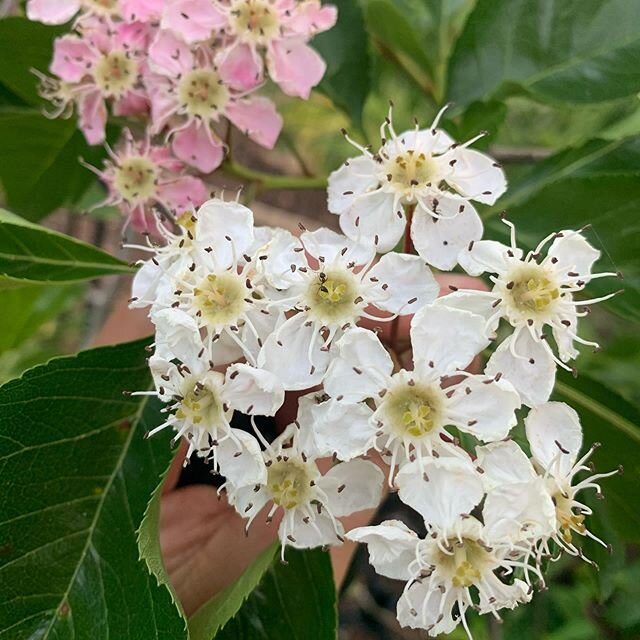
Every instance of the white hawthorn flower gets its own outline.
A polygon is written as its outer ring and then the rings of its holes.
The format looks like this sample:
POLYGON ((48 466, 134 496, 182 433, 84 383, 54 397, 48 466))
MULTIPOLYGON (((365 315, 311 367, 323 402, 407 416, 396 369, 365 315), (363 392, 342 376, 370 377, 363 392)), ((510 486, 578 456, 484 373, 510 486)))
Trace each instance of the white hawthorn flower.
POLYGON ((390 111, 380 130, 382 145, 376 153, 348 139, 363 155, 345 161, 344 165, 330 175, 328 185, 328 209, 339 216, 341 228, 353 240, 374 242, 380 252, 390 251, 400 240, 409 222, 412 241, 419 255, 430 264, 440 269, 450 269, 456 265, 459 251, 471 241, 481 238, 483 229, 480 219, 470 200, 492 205, 506 189, 505 175, 497 163, 489 156, 467 148, 483 134, 459 145, 442 130, 437 128, 443 109, 428 129, 415 128, 398 135, 393 128, 390 111))
POLYGON ((457 291, 439 300, 436 304, 472 311, 485 317, 487 334, 492 335, 503 317, 513 328, 513 332, 499 346, 488 362, 486 370, 490 374, 501 372, 518 390, 525 405, 534 406, 548 399, 554 384, 556 364, 571 371, 566 363, 578 355, 574 342, 595 347, 599 345, 577 336, 578 318, 586 315, 585 306, 611 298, 613 294, 590 300, 575 300, 574 295, 582 291, 587 283, 594 278, 617 275, 612 273, 591 274, 591 268, 601 253, 591 246, 578 231, 564 231, 550 235, 525 256, 516 246, 513 224, 511 228, 511 246, 488 240, 473 242, 460 253, 459 260, 462 267, 472 276, 490 272, 493 285, 492 291, 457 291), (557 357, 544 331, 549 327, 558 351, 557 357), (544 259, 541 255, 544 246, 552 240, 544 259))
POLYGON ((262 465, 265 471, 263 481, 239 484, 230 478, 225 485, 229 501, 243 517, 248 518, 247 528, 262 509, 270 503, 266 521, 271 521, 278 510, 282 509, 282 517, 278 531, 284 558, 284 550, 287 545, 299 548, 309 548, 342 542, 344 530, 339 518, 378 505, 381 494, 383 474, 373 462, 360 459, 335 464, 323 475, 317 463, 318 454, 306 438, 300 439, 300 430, 296 424, 292 424, 270 444, 263 440, 264 449, 262 465), (303 447, 303 440, 308 444, 303 447))
POLYGON ((270 309, 286 312, 295 311, 266 340, 258 358, 258 365, 276 373, 287 389, 305 389, 321 382, 329 362, 329 350, 331 343, 362 318, 389 322, 394 316, 412 314, 423 305, 434 300, 438 294, 439 286, 421 257, 393 252, 385 255, 374 265, 375 250, 355 243, 343 236, 325 228, 303 233, 299 242, 280 235, 270 243, 262 266, 266 278, 282 291, 268 303, 270 309), (368 306, 386 312, 386 316, 371 315, 368 306))
POLYGON ((194 451, 203 458, 211 458, 215 470, 238 482, 234 469, 240 470, 247 482, 259 482, 264 476, 260 446, 254 437, 229 425, 235 409, 247 414, 273 416, 284 402, 284 391, 281 384, 272 374, 243 363, 233 364, 223 373, 211 369, 206 360, 193 354, 184 362, 177 364, 154 354, 149 362, 156 389, 151 392, 133 392, 137 395, 155 395, 168 405, 162 411, 169 414, 167 419, 149 432, 148 437, 170 426, 176 433, 174 440, 185 437, 189 444, 187 459, 194 451))
MULTIPOLYGON (((499 619, 498 610, 505 608, 512 609, 519 604, 529 600, 531 589, 523 580, 513 578, 513 570, 522 566, 517 552, 502 544, 497 544, 487 535, 486 528, 475 518, 457 516, 450 531, 446 532, 437 526, 431 526, 427 538, 421 539, 400 521, 385 521, 381 525, 358 528, 346 533, 349 539, 367 544, 371 563, 380 575, 407 581, 397 606, 398 621, 404 627, 426 629, 431 636, 452 632, 460 622, 471 639, 466 617, 467 608, 472 607, 482 614, 491 613, 499 619)), ((440 495, 440 503, 446 503, 450 496, 440 495)))
POLYGON ((337 354, 329 367, 324 383, 325 392, 335 401, 317 405, 314 410, 318 433, 333 451, 356 453, 361 446, 360 454, 372 447, 390 455, 390 483, 396 464, 415 458, 422 466, 424 458, 439 453, 446 441, 455 440, 446 427, 455 427, 484 441, 504 439, 516 422, 515 410, 520 406, 519 396, 510 384, 499 377, 465 374, 462 380, 446 388, 442 388, 442 378, 459 373, 487 343, 482 317, 469 312, 426 305, 414 317, 411 324, 411 341, 414 358, 414 371, 402 370, 395 372, 391 358, 374 333, 363 329, 352 329, 339 341, 337 354), (371 401, 376 410, 368 414, 364 409, 357 417, 352 409, 347 426, 330 432, 324 423, 334 423, 335 403, 358 403, 371 401), (365 441, 365 423, 370 431, 365 441))

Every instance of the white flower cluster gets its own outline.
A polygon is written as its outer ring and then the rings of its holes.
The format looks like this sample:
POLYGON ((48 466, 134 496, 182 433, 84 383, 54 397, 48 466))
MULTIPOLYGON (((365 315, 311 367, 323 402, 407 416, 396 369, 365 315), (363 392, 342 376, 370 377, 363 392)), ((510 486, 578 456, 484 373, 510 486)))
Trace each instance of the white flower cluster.
POLYGON ((594 345, 577 336, 577 320, 595 300, 573 299, 596 276, 590 272, 599 254, 578 231, 556 233, 527 255, 517 248, 512 224, 510 246, 480 239, 483 227, 471 200, 491 204, 507 189, 503 171, 490 157, 453 141, 437 124, 396 135, 389 117, 381 129, 382 145, 375 154, 367 147, 329 177, 328 203, 346 235, 323 229, 294 236, 286 230, 254 227, 252 211, 238 203, 215 199, 178 217, 170 228, 157 219, 164 243, 145 247, 152 255, 135 276, 131 306, 147 306, 157 332, 150 362, 157 396, 165 402, 166 421, 152 432, 169 427, 224 476, 227 499, 250 524, 256 516, 278 520, 281 545, 302 548, 341 543, 345 536, 368 545, 371 562, 380 574, 407 582, 397 610, 401 625, 426 629, 433 636, 467 625, 467 608, 491 614, 530 600, 534 583, 544 583, 540 565, 545 558, 562 551, 583 557, 578 538, 594 538, 584 522, 590 510, 577 495, 610 473, 578 479, 592 450, 580 458, 582 434, 577 413, 566 404, 549 401, 557 368, 578 356, 574 343, 594 345), (385 477, 404 503, 423 515, 428 534, 423 540, 397 520, 345 532, 340 517, 379 505, 385 477), (428 265, 450 270, 458 263, 471 275, 490 274, 491 291, 461 290, 438 299, 439 286, 428 265), (297 419, 270 443, 256 426, 254 416, 274 416, 285 401, 286 392, 307 390, 299 399, 297 419), (409 315, 413 368, 404 369, 392 343, 371 327, 396 320, 409 315), (465 370, 496 338, 499 324, 501 340, 481 374, 465 370), (235 410, 252 416, 253 433, 230 427, 235 410), (527 442, 522 446, 509 436, 521 417, 524 421, 527 442), (403 236, 419 255, 391 251, 403 236))

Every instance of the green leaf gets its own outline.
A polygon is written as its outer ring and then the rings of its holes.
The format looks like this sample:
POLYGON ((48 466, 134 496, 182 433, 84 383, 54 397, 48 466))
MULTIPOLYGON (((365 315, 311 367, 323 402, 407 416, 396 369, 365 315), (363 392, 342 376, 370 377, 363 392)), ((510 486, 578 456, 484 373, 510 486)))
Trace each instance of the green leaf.
POLYGON ((158 586, 138 557, 135 532, 141 522, 149 497, 172 456, 167 435, 146 440, 143 433, 160 419, 157 406, 138 397, 123 396, 122 389, 143 389, 149 386, 149 374, 145 359, 145 340, 111 347, 100 348, 53 360, 0 387, 0 491, 3 503, 0 527, 2 550, 0 557, 0 638, 9 640, 87 638, 98 640, 110 638, 174 640, 185 637, 184 623, 165 588, 158 586))
POLYGON ((34 69, 42 73, 47 72, 53 51, 53 39, 68 30, 64 27, 53 27, 31 21, 24 17, 9 17, 0 20, 0 85, 29 104, 36 105, 41 103, 37 90, 38 80, 30 70, 34 69))
POLYGON ((583 427, 586 445, 601 441, 601 446, 592 458, 600 472, 614 470, 620 465, 624 465, 624 474, 603 480, 601 485, 609 507, 609 513, 620 535, 630 542, 640 542, 640 496, 637 489, 640 484, 640 411, 616 393, 599 383, 581 374, 575 379, 565 372, 560 370, 554 393, 554 399, 566 402, 578 412, 583 427))
MULTIPOLYGON (((215 635, 216 640, 237 640, 242 637, 254 640, 272 640, 276 639, 299 640, 335 640, 337 630, 336 594, 329 554, 319 549, 302 551, 289 548, 286 552, 287 564, 282 564, 278 556, 237 614, 215 635)), ((192 640, 209 640, 211 636, 197 635, 193 625, 197 612, 190 624, 192 640)))
POLYGON ((448 98, 462 105, 480 99, 521 88, 537 99, 578 104, 597 103, 635 95, 640 87, 640 24, 637 0, 479 0, 458 41, 450 63, 448 98))
MULTIPOLYGON (((592 229, 585 232, 589 239, 603 254, 596 266, 597 271, 623 271, 624 281, 607 278, 592 281, 587 287, 588 297, 595 297, 624 288, 624 293, 605 303, 605 307, 628 318, 640 321, 640 264, 637 259, 640 250, 640 138, 609 141, 594 140, 580 147, 566 150, 553 156, 542 162, 511 185, 506 195, 498 201, 497 206, 484 215, 485 220, 495 216, 501 210, 505 209, 516 225, 519 238, 525 246, 534 247, 546 234, 562 229, 578 228, 591 223, 592 229)), ((489 234, 506 238, 507 226, 494 222, 488 229, 489 234)))
POLYGON ((112 274, 129 273, 133 270, 125 263, 94 247, 59 233, 28 222, 19 217, 0 209, 0 284, 26 284, 67 283, 112 274))
POLYGON ((370 59, 363 15, 358 3, 351 0, 332 0, 331 4, 338 8, 338 19, 336 25, 330 30, 315 37, 312 46, 317 49, 327 63, 327 69, 318 89, 332 100, 334 104, 345 111, 357 128, 362 129, 362 113, 365 101, 370 89, 370 59))
POLYGON ((36 110, 9 108, 0 110, 0 181, 5 192, 7 205, 17 213, 33 221, 37 221, 58 207, 75 203, 86 191, 89 185, 95 181, 95 176, 78 162, 80 157, 97 167, 106 153, 102 147, 89 147, 78 130, 75 119, 49 119, 36 110))

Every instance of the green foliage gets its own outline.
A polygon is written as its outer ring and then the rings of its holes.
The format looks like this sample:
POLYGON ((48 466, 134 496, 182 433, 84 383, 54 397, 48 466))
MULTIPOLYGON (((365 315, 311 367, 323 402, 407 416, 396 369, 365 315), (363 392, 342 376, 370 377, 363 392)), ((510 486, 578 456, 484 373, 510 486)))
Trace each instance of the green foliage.
POLYGON ((184 621, 173 606, 168 591, 158 586, 139 560, 135 536, 149 497, 171 456, 167 436, 146 440, 142 437, 158 417, 157 408, 139 398, 122 396, 122 390, 147 388, 150 379, 145 360, 145 340, 113 347, 101 348, 49 362, 0 387, 0 491, 3 497, 0 532, 3 545, 0 560, 0 582, 4 585, 0 599, 0 637, 15 640, 30 638, 161 638, 173 640, 184 635, 184 621))
POLYGON ((330 3, 338 7, 338 21, 332 29, 317 36, 312 45, 321 53, 327 64, 327 69, 324 77, 318 88, 333 101, 335 105, 344 110, 358 128, 362 126, 362 111, 370 86, 370 62, 362 12, 358 4, 352 0, 334 0, 330 3))
POLYGON ((0 210, 0 285, 9 286, 30 284, 67 283, 112 274, 129 273, 133 270, 123 262, 96 248, 61 234, 28 222, 8 212, 0 210))
POLYGON ((640 50, 640 24, 635 0, 502 0, 479 0, 458 41, 450 63, 448 98, 460 104, 467 104, 476 99, 503 94, 517 88, 525 91, 538 99, 571 103, 596 103, 635 95, 640 85, 640 69, 636 63, 640 50))

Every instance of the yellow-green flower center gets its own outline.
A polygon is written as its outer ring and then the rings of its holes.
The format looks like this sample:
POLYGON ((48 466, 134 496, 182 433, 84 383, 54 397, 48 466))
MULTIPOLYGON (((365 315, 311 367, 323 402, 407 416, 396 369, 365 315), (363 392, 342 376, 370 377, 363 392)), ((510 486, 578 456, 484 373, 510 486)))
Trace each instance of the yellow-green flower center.
POLYGON ((175 415, 178 419, 190 421, 193 425, 205 427, 219 423, 223 410, 222 404, 214 391, 207 386, 197 382, 184 393, 176 411, 175 415))
POLYGON ((409 435, 415 438, 420 438, 430 433, 436 428, 440 426, 440 401, 434 390, 427 386, 415 384, 414 385, 404 384, 389 391, 385 397, 384 406, 387 414, 395 431, 401 436, 409 435))
POLYGON ((223 112, 229 99, 229 91, 215 71, 208 69, 197 69, 183 75, 178 85, 178 95, 180 103, 188 115, 207 119, 212 118, 217 118, 219 114, 223 112))
POLYGON ((209 274, 193 289, 194 303, 202 318, 206 323, 215 327, 219 326, 236 325, 244 312, 247 304, 245 300, 249 293, 242 279, 235 273, 228 272, 220 274, 209 274))
POLYGON ((449 554, 439 549, 436 564, 440 569, 449 574, 453 586, 465 588, 479 582, 483 573, 490 569, 494 563, 488 551, 475 540, 462 537, 462 543, 456 539, 450 541, 452 552, 449 554))
POLYGON ((99 57, 94 67, 93 73, 96 84, 103 94, 108 97, 119 98, 134 87, 137 81, 138 67, 136 60, 131 57, 128 53, 120 50, 115 50, 99 57))
POLYGON ((557 285, 542 268, 535 266, 522 269, 509 281, 508 288, 515 307, 520 311, 527 313, 541 313, 546 311, 554 301, 560 297, 560 292, 557 285))
POLYGON ((384 165, 385 179, 394 190, 409 195, 414 187, 426 188, 427 183, 432 183, 437 181, 437 167, 432 158, 424 153, 411 150, 390 158, 384 165))
POLYGON ((573 537, 572 532, 574 531, 581 535, 585 535, 586 527, 584 523, 585 515, 574 513, 572 506, 572 500, 564 496, 560 492, 556 492, 553 496, 553 500, 556 510, 556 516, 562 540, 567 544, 571 544, 573 537))
POLYGON ((115 170, 114 183, 114 187, 125 200, 131 203, 143 202, 151 198, 154 194, 156 190, 155 182, 157 174, 157 167, 150 159, 140 156, 126 158, 115 170))
POLYGON ((276 11, 270 2, 263 0, 241 0, 233 3, 231 11, 231 25, 233 32, 246 41, 251 41, 257 44, 265 44, 279 33, 279 21, 276 11))
POLYGON ((268 467, 267 478, 267 489, 271 496, 272 501, 277 505, 287 509, 292 509, 307 501, 310 485, 312 479, 308 465, 300 461, 289 460, 275 461, 268 467))
POLYGON ((101 16, 108 16, 117 14, 119 11, 118 0, 85 0, 83 3, 86 8, 101 16))
POLYGON ((306 303, 313 318, 322 322, 330 323, 354 321, 359 315, 358 306, 362 300, 356 302, 358 295, 358 283, 354 275, 347 270, 340 272, 334 272, 320 273, 311 280, 306 297, 306 303))

